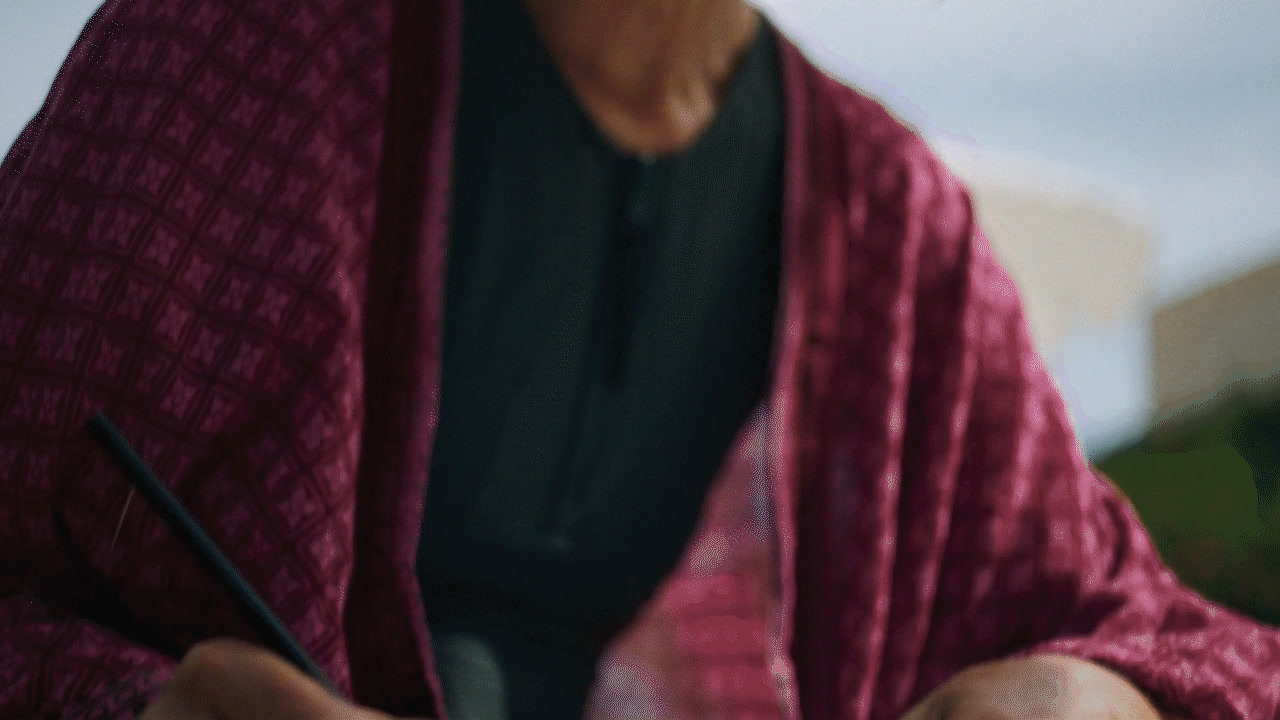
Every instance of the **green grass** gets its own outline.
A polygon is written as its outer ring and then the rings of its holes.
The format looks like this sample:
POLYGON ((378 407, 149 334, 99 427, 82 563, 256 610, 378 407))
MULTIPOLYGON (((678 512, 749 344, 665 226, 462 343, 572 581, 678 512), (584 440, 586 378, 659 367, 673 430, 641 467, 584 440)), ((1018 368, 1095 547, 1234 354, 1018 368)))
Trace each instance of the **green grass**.
POLYGON ((1166 563, 1186 584, 1216 602, 1271 624, 1280 625, 1280 523, 1264 523, 1259 517, 1256 484, 1251 468, 1229 442, 1235 438, 1243 417, 1234 411, 1202 424, 1193 430, 1182 432, 1177 440, 1148 440, 1096 461, 1095 465, 1129 496, 1166 563))

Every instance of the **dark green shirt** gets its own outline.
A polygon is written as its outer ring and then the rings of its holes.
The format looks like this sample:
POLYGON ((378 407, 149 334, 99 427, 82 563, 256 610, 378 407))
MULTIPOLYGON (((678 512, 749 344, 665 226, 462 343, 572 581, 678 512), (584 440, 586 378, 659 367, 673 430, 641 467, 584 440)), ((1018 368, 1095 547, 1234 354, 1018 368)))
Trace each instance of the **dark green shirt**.
POLYGON ((642 159, 614 148, 582 111, 519 0, 469 0, 465 12, 461 95, 456 136, 452 230, 448 261, 441 405, 417 566, 451 720, 579 717, 604 644, 623 628, 677 562, 693 531, 706 492, 737 431, 766 388, 779 278, 783 110, 773 31, 767 24, 737 70, 716 119, 691 148, 677 154, 642 159))

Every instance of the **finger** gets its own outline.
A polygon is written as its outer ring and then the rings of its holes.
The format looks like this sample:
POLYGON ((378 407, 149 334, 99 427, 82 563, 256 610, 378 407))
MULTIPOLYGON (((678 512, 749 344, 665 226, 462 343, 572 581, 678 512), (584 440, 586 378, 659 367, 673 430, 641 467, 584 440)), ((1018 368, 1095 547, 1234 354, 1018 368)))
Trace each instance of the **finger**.
POLYGON ((219 639, 201 643, 192 648, 175 675, 181 687, 203 700, 214 714, 227 720, 348 720, 360 715, 352 705, 334 697, 312 679, 274 653, 264 648, 234 639, 219 639))
POLYGON ((145 709, 137 720, 215 720, 216 716, 209 705, 183 692, 171 682, 145 709))
POLYGON ((939 709, 941 704, 939 693, 935 691, 918 702, 907 711, 899 720, 939 720, 942 716, 939 709))

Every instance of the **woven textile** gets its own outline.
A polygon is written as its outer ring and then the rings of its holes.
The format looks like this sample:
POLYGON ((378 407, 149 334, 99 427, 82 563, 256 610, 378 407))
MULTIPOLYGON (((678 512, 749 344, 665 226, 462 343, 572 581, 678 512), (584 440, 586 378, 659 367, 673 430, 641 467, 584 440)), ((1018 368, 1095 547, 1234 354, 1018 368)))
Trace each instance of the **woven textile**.
MULTIPOLYGON (((107 411, 345 693, 364 704, 420 718, 440 712, 413 563, 438 403, 451 133, 458 83, 458 6, 437 0, 109 0, 86 26, 41 109, 0 166, 0 717, 129 717, 159 688, 186 647, 207 636, 253 636, 187 551, 139 500, 125 507, 129 487, 80 428, 93 410, 107 411), (387 136, 388 117, 423 128, 418 137, 387 136), (391 83, 395 61, 417 68, 391 83)), ((1040 649, 1070 653, 1115 667, 1166 707, 1204 718, 1274 718, 1280 710, 1280 634, 1211 604, 1180 586, 1160 562, 1131 509, 1083 460, 1059 398, 1029 340, 1015 289, 975 225, 967 194, 917 136, 872 100, 823 75, 786 41, 780 44, 788 106, 782 290, 772 390, 732 444, 682 562, 603 660, 591 717, 891 719, 957 670, 976 661, 1040 649)))

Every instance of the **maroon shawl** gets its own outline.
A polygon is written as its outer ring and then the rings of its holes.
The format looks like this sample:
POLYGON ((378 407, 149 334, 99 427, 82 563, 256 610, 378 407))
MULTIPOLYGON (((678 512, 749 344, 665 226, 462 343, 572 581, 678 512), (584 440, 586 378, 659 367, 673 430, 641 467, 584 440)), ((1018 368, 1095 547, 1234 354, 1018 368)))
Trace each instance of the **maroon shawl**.
MULTIPOLYGON (((0 716, 127 715, 159 687, 186 647, 207 636, 252 636, 225 597, 139 498, 81 430, 92 411, 106 410, 343 690, 359 702, 402 715, 437 715, 439 698, 413 564, 437 412, 452 128, 458 85, 459 7, 439 0, 109 0, 85 28, 42 107, 0 169, 0 716)), ((977 661, 1041 649, 1075 654, 1117 668, 1163 706, 1205 718, 1274 718, 1280 708, 1280 633, 1213 605, 1180 586, 1160 562, 1130 507, 1083 460, 1061 401, 1027 335, 1016 292, 974 224, 968 195, 917 137, 872 100, 821 74, 784 40, 781 47, 788 110, 783 277, 772 389, 731 446, 685 558, 603 660, 591 717, 891 719, 957 670, 977 661)))

